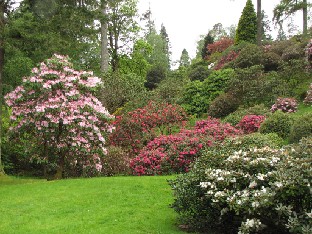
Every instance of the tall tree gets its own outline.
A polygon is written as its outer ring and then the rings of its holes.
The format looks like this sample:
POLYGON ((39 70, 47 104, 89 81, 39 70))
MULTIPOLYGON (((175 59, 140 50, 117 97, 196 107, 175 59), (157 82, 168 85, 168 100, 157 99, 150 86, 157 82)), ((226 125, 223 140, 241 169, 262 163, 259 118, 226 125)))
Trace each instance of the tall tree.
POLYGON ((213 44, 214 43, 214 39, 212 35, 211 36, 210 32, 205 36, 203 46, 201 50, 201 56, 203 60, 207 58, 207 56, 209 56, 210 55, 208 50, 208 46, 209 44, 213 44))
POLYGON ((4 7, 5 9, 4 1, 1 1, 0 4, 0 175, 4 174, 4 172, 2 164, 2 150, 1 152, 2 144, 2 76, 3 72, 4 56, 4 37, 3 39, 4 31, 5 20, 4 13, 4 7))
POLYGON ((170 68, 170 58, 171 54, 170 49, 170 43, 169 36, 165 27, 162 23, 161 26, 160 34, 164 42, 164 46, 163 50, 164 52, 167 56, 168 63, 169 67, 167 68, 170 68))
POLYGON ((256 42, 257 28, 257 16, 255 11, 254 6, 251 0, 247 0, 246 4, 244 8, 241 16, 239 20, 238 26, 236 32, 235 43, 238 44, 243 41, 254 43, 256 42))
POLYGON ((262 17, 261 0, 257 0, 257 45, 261 46, 261 43, 263 36, 262 18, 262 17))
POLYGON ((107 1, 105 0, 101 0, 101 66, 100 64, 101 71, 102 73, 108 71, 109 67, 109 61, 108 63, 109 58, 108 45, 108 28, 107 5, 107 1))
POLYGON ((179 63, 180 68, 181 67, 188 67, 190 64, 190 58, 187 50, 184 48, 181 55, 179 63))
POLYGON ((302 10, 303 14, 303 23, 302 27, 303 31, 303 34, 306 34, 308 26, 307 27, 308 17, 308 9, 311 5, 311 3, 308 4, 307 0, 281 0, 279 4, 274 8, 274 20, 278 23, 280 23, 287 18, 292 15, 299 10, 302 10))
POLYGON ((122 53, 126 53, 129 49, 130 43, 134 41, 136 37, 139 30, 138 22, 136 22, 137 12, 137 0, 115 0, 113 1, 108 1, 108 9, 107 13, 108 19, 108 34, 111 59, 111 65, 113 71, 117 71, 119 67, 119 60, 122 53))

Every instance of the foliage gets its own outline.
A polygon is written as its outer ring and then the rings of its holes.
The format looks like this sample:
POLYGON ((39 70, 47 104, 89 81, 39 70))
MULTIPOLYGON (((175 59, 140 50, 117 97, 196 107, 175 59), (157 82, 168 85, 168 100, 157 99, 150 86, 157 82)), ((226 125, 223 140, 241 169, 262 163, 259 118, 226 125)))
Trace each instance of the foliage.
POLYGON ((273 52, 267 52, 263 54, 263 56, 262 63, 266 72, 273 71, 277 71, 279 66, 280 62, 281 59, 279 55, 273 52))
POLYGON ((297 59, 303 58, 304 56, 304 50, 300 44, 298 43, 296 43, 292 45, 287 47, 283 52, 282 57, 281 55, 282 60, 287 61, 297 59))
POLYGON ((282 110, 280 111, 290 113, 296 112, 298 107, 298 103, 297 103, 296 99, 292 98, 277 98, 274 105, 271 107, 271 111, 274 112, 278 110, 282 110))
POLYGON ((223 119, 223 122, 227 122, 233 125, 233 126, 237 125, 244 116, 249 115, 262 115, 267 117, 270 113, 269 109, 263 104, 259 104, 248 108, 239 107, 236 111, 230 114, 223 119))
POLYGON ((290 129, 293 123, 293 118, 287 113, 282 113, 284 112, 277 110, 279 111, 274 112, 271 116, 267 117, 265 121, 262 124, 260 128, 260 132, 263 133, 275 133, 279 136, 284 139, 287 139, 290 133, 290 129))
POLYGON ((243 41, 254 43, 256 42, 257 26, 257 16, 255 11, 254 6, 251 0, 247 0, 246 4, 244 8, 237 27, 235 39, 235 44, 238 44, 243 41))
POLYGON ((312 69, 312 40, 311 38, 305 49, 306 58, 307 62, 308 60, 309 68, 312 69))
POLYGON ((117 146, 108 146, 107 148, 108 152, 106 156, 101 160, 103 167, 101 171, 101 175, 108 176, 125 175, 129 175, 130 173, 129 166, 130 156, 128 152, 122 148, 117 146))
POLYGON ((261 65, 263 62, 263 52, 262 48, 256 45, 252 44, 247 44, 241 49, 240 53, 234 62, 234 66, 240 68, 246 68, 257 65, 261 65))
POLYGON ((105 84, 100 90, 98 96, 101 101, 107 108, 112 114, 119 108, 123 107, 127 102, 143 95, 147 92, 144 86, 145 79, 135 74, 131 73, 126 74, 109 72, 104 74, 102 79, 105 84))
POLYGON ((99 77, 94 77, 92 72, 80 71, 75 71, 67 56, 55 55, 51 58, 41 63, 39 68, 33 68, 31 76, 23 79, 23 84, 10 93, 6 94, 6 102, 8 106, 12 108, 12 113, 11 120, 15 121, 12 131, 18 134, 26 132, 34 143, 31 147, 37 148, 37 153, 32 155, 32 159, 45 165, 56 165, 57 173, 55 174, 56 178, 61 178, 65 164, 70 164, 82 167, 89 165, 100 167, 99 161, 100 157, 106 153, 104 136, 104 132, 113 130, 108 122, 112 117, 93 94, 100 81, 99 77))
POLYGON ((259 115, 247 115, 242 118, 242 120, 238 123, 237 127, 239 127, 245 134, 249 134, 255 132, 256 132, 259 130, 261 123, 265 120, 265 116, 259 115))
POLYGON ((312 135, 312 123, 311 119, 312 117, 312 113, 307 113, 295 118, 290 130, 289 141, 292 143, 298 142, 304 137, 308 137, 312 135))
POLYGON ((213 116, 211 117, 219 118, 224 117, 233 112, 236 111, 239 106, 239 102, 237 98, 230 93, 224 93, 220 95, 211 102, 208 109, 208 115, 213 116))
POLYGON ((130 165, 135 175, 145 175, 166 174, 183 172, 187 172, 192 161, 200 155, 200 151, 204 148, 209 147, 216 141, 223 141, 226 137, 235 136, 241 132, 228 124, 223 124, 216 119, 209 118, 206 120, 198 121, 192 130, 183 130, 178 134, 166 136, 161 136, 148 143, 147 146, 142 149, 137 157, 131 160, 130 165))
POLYGON ((216 70, 222 69, 225 65, 231 62, 235 61, 235 59, 239 56, 239 52, 233 51, 231 51, 225 55, 221 57, 217 64, 214 68, 216 70))
POLYGON ((148 72, 146 78, 145 87, 149 89, 150 90, 155 89, 161 81, 165 79, 167 75, 166 69, 163 67, 159 65, 155 66, 153 66, 148 72))
POLYGON ((207 57, 207 56, 211 55, 210 51, 208 50, 208 46, 214 42, 214 38, 209 32, 204 38, 203 43, 203 47, 201 49, 201 57, 204 61, 207 57))
POLYGON ((183 109, 179 106, 165 103, 156 103, 151 101, 145 106, 117 117, 114 123, 115 130, 110 136, 110 143, 115 146, 119 146, 129 148, 131 154, 136 154, 145 145, 151 140, 155 137, 155 128, 159 128, 161 132, 170 132, 172 126, 182 124, 186 120, 187 116, 183 109))
MULTIPOLYGON (((173 206, 174 210, 179 214, 179 223, 183 224, 191 230, 195 230, 216 233, 237 233, 239 222, 244 217, 239 214, 235 215, 234 211, 229 209, 225 209, 221 212, 223 208, 229 207, 225 205, 224 201, 220 201, 219 205, 212 201, 211 194, 207 194, 208 183, 204 182, 211 182, 211 185, 226 182, 228 177, 223 177, 220 173, 218 181, 214 181, 208 180, 206 172, 210 171, 210 169, 217 169, 221 172, 226 169, 224 165, 231 167, 236 167, 242 169, 251 162, 233 163, 227 162, 227 158, 235 152, 244 152, 251 148, 258 147, 260 148, 269 146, 275 148, 280 146, 281 140, 274 134, 263 135, 258 133, 255 133, 234 138, 227 138, 222 143, 206 149, 202 152, 202 156, 196 160, 189 173, 178 176, 176 180, 170 181, 171 186, 174 191, 175 199, 173 206), (206 189, 200 186, 200 185, 207 185, 206 189)), ((227 184, 224 192, 230 191, 233 187, 235 182, 237 185, 237 189, 242 189, 242 182, 249 178, 240 177, 227 184)), ((214 201, 223 197, 216 195, 214 201)), ((235 200, 243 197, 238 195, 235 200)), ((254 173, 252 171, 250 178, 254 173)), ((218 187, 215 187, 217 192, 218 187)), ((245 206, 247 208, 252 206, 245 206)))
POLYGON ((222 38, 215 42, 211 44, 208 44, 207 48, 210 55, 217 52, 221 53, 227 49, 229 47, 234 44, 234 43, 233 39, 226 37, 222 37, 222 38))
POLYGON ((210 73, 209 68, 208 70, 207 63, 205 62, 197 62, 192 64, 188 70, 188 76, 191 81, 193 81, 197 80, 202 81, 208 77, 210 73))
POLYGON ((190 65, 190 58, 188 53, 186 49, 183 49, 181 55, 179 62, 179 67, 189 67, 190 65))
POLYGON ((312 104, 312 83, 311 83, 308 91, 307 92, 306 96, 304 100, 304 103, 308 104, 312 104))

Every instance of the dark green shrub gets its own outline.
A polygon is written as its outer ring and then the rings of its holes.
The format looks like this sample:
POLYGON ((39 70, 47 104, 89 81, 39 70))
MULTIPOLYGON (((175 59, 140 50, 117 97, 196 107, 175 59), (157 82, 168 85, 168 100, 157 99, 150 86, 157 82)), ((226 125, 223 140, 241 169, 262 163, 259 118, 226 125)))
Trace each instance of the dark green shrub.
POLYGON ((284 139, 287 139, 290 133, 290 129, 293 123, 293 119, 291 115, 288 113, 283 113, 283 112, 279 110, 275 112, 265 120, 262 124, 260 128, 260 133, 276 133, 276 134, 284 139))
POLYGON ((208 69, 208 65, 207 62, 199 62, 191 65, 188 72, 188 76, 191 81, 193 81, 197 80, 202 81, 208 77, 211 71, 208 69))
POLYGON ((152 90, 156 88, 160 82, 166 78, 167 74, 166 68, 160 65, 155 65, 148 71, 145 84, 144 84, 147 89, 152 90))
POLYGON ((234 66, 240 68, 246 68, 257 65, 261 65, 263 62, 263 53, 264 55, 262 48, 256 45, 252 44, 247 44, 240 52, 240 53, 234 62, 234 66))
POLYGON ((268 53, 264 53, 263 56, 262 63, 266 72, 273 71, 277 71, 278 68, 280 63, 281 57, 277 54, 273 52, 266 52, 268 53))
POLYGON ((247 115, 262 115, 267 116, 271 114, 271 113, 267 107, 263 104, 259 104, 248 108, 244 108, 242 107, 238 108, 235 112, 231 113, 223 119, 223 122, 227 122, 234 126, 237 125, 242 118, 247 115))
POLYGON ((226 116, 231 113, 235 111, 239 106, 239 100, 234 97, 231 93, 223 93, 211 102, 209 107, 208 110, 208 115, 209 115, 216 118, 220 118, 226 116))
POLYGON ((304 137, 307 137, 312 135, 312 113, 308 113, 306 114, 305 114, 296 118, 295 119, 293 125, 291 126, 289 140, 291 143, 298 142, 304 137))
POLYGON ((283 52, 282 57, 281 55, 282 60, 287 61, 297 59, 303 58, 305 54, 304 48, 298 43, 297 43, 285 48, 285 50, 283 52))

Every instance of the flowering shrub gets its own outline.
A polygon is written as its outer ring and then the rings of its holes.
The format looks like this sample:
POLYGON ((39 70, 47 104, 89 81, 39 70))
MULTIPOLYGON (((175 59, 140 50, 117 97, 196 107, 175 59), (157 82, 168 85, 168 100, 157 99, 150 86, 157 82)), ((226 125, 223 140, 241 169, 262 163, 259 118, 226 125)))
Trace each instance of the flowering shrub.
POLYGON ((92 166, 99 170, 101 169, 100 159, 101 155, 106 154, 104 132, 113 130, 108 121, 113 118, 93 94, 96 90, 96 88, 101 82, 99 78, 93 76, 92 72, 80 71, 75 71, 67 56, 53 55, 53 57, 41 63, 39 68, 34 68, 30 77, 24 78, 21 86, 19 86, 5 97, 7 105, 12 108, 11 120, 15 122, 11 130, 17 133, 22 133, 27 132, 34 143, 29 147, 35 147, 37 151, 32 160, 52 165, 55 164, 57 171, 54 178, 61 178, 65 164, 69 164, 86 167, 92 166))
POLYGON ((182 124, 187 118, 186 114, 182 107, 175 105, 164 103, 160 103, 150 102, 147 106, 135 110, 124 115, 118 116, 116 117, 116 121, 114 122, 115 130, 110 136, 110 143, 115 146, 130 147, 132 153, 136 154, 148 141, 152 140, 155 136, 155 129, 157 128, 162 132, 170 132, 173 125, 182 124))
POLYGON ((173 206, 180 216, 182 222, 192 228, 198 230, 213 230, 217 233, 287 233, 291 232, 298 233, 311 233, 312 229, 311 211, 312 205, 310 197, 311 169, 312 138, 306 139, 297 145, 288 146, 284 149, 279 149, 268 147, 263 147, 261 140, 259 146, 241 150, 234 150, 245 141, 243 137, 231 142, 224 143, 215 148, 210 148, 194 165, 189 173, 178 177, 171 185, 175 192, 176 199, 173 206))
POLYGON ((257 132, 260 127, 261 123, 265 120, 265 116, 259 115, 247 115, 242 118, 242 119, 237 125, 245 134, 254 133, 252 132, 257 132))
POLYGON ((305 50, 306 56, 306 58, 308 62, 310 70, 311 68, 312 70, 312 39, 310 39, 310 41, 307 45, 305 50))
POLYGON ((130 161, 130 165, 135 175, 145 175, 166 174, 183 172, 187 172, 192 161, 198 157, 202 148, 210 147, 215 142, 224 140, 226 137, 240 135, 240 131, 228 124, 223 124, 217 119, 208 118, 207 120, 198 121, 192 130, 183 130, 178 134, 166 136, 161 136, 148 143, 147 146, 142 149, 137 157, 130 161))
POLYGON ((275 103, 271 108, 271 111, 274 112, 278 110, 282 110, 281 111, 290 113, 298 111, 297 110, 297 101, 293 98, 277 98, 276 102, 275 103))
POLYGON ((219 70, 223 68, 225 64, 233 61, 239 56, 239 52, 233 51, 230 52, 226 55, 222 57, 214 67, 215 70, 219 70))
POLYGON ((220 53, 224 51, 229 47, 234 44, 234 40, 230 38, 226 37, 224 37, 219 40, 211 44, 208 44, 207 48, 210 55, 211 54, 218 52, 220 53))

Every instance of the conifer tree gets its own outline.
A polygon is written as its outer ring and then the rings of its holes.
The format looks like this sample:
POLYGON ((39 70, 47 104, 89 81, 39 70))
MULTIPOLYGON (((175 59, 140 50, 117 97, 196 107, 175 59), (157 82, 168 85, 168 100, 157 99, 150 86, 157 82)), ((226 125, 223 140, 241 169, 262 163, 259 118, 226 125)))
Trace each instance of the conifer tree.
POLYGON ((209 33, 205 36, 204 41, 204 45, 201 52, 202 59, 206 59, 205 58, 210 55, 207 46, 208 48, 208 45, 213 43, 214 42, 214 38, 212 37, 210 33, 209 33))
POLYGON ((238 44, 243 41, 254 43, 256 42, 257 28, 257 17, 254 6, 251 0, 247 0, 246 4, 244 8, 237 27, 235 39, 235 43, 238 44))

